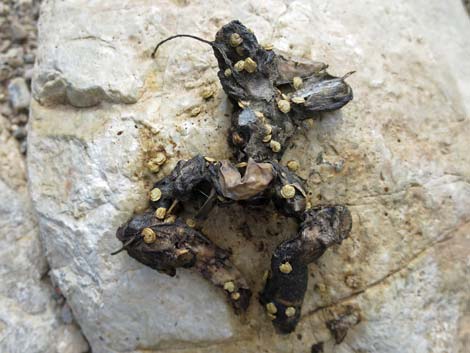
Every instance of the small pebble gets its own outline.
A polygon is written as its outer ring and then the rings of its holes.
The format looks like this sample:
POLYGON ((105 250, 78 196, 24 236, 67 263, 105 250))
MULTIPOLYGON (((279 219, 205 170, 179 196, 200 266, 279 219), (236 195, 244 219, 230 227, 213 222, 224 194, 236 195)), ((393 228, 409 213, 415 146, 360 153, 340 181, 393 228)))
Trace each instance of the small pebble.
POLYGON ((19 77, 10 81, 8 88, 9 99, 12 106, 16 111, 29 108, 31 97, 29 89, 27 84, 24 78, 19 77))

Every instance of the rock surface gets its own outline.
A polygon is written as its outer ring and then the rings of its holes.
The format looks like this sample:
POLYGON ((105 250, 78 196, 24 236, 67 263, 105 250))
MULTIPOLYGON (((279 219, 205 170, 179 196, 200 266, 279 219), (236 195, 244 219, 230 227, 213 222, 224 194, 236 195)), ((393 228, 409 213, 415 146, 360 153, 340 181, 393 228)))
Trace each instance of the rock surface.
MULTIPOLYGON (((28 139, 30 188, 54 282, 60 287, 94 352, 152 351, 173 352, 310 352, 313 344, 327 352, 464 352, 469 343, 470 319, 468 312, 468 254, 470 223, 470 157, 468 150, 470 107, 470 58, 469 21, 459 0, 370 3, 345 1, 231 1, 221 8, 216 1, 203 2, 148 0, 130 2, 70 0, 66 2, 50 0, 43 4, 40 24, 38 58, 33 85, 32 119, 28 139), (163 46, 153 62, 149 57, 155 43, 171 34, 188 32, 211 39, 220 26, 236 17, 253 29, 262 43, 274 43, 274 48, 329 63, 332 75, 357 70, 349 80, 356 98, 339 113, 327 114, 311 122, 309 132, 299 134, 283 160, 300 160, 299 175, 307 179, 312 203, 343 203, 349 206, 355 220, 351 238, 327 253, 313 266, 301 322, 294 335, 274 336, 271 324, 254 298, 246 317, 235 317, 221 294, 191 271, 180 270, 174 279, 145 268, 123 253, 113 257, 108 255, 120 245, 114 236, 117 227, 145 205, 150 182, 167 173, 178 160, 199 153, 219 159, 231 157, 226 141, 229 107, 217 81, 215 60, 209 47, 183 38, 163 46), (170 160, 155 177, 144 166, 156 149, 164 150, 170 160), (334 344, 342 332, 331 332, 326 324, 335 320, 354 322, 342 343, 334 344), (203 100, 201 93, 207 85, 219 88, 213 99, 203 100)), ((233 259, 258 292, 274 246, 292 234, 292 224, 271 212, 249 213, 236 206, 214 211, 202 230, 220 246, 233 249, 233 259)))
POLYGON ((24 161, 20 153, 18 144, 8 133, 8 120, 0 114, 0 193, 2 197, 0 210, 0 351, 11 353, 33 352, 56 353, 82 353, 88 351, 88 345, 76 325, 70 322, 66 324, 60 318, 61 304, 54 298, 55 294, 47 275, 48 267, 41 247, 36 219, 32 209, 27 191, 24 161))

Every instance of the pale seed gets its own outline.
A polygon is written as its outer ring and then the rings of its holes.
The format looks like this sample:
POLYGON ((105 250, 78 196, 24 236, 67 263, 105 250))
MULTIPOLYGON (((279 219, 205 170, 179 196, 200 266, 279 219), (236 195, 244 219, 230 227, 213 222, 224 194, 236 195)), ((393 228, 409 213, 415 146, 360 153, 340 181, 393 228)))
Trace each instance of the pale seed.
POLYGON ((227 68, 224 72, 225 77, 227 77, 231 76, 232 72, 231 69, 227 68))
POLYGON ((235 70, 239 72, 243 71, 245 65, 245 61, 243 60, 239 60, 241 61, 237 61, 234 66, 235 70))
POLYGON ((287 309, 286 307, 285 314, 287 317, 291 317, 295 315, 296 311, 294 307, 288 307, 287 309))
POLYGON ((228 291, 230 293, 234 292, 235 288, 234 282, 233 281, 229 281, 224 283, 224 290, 228 291))
POLYGON ((160 166, 157 164, 152 160, 151 160, 147 163, 147 167, 151 172, 156 173, 160 170, 160 166))
POLYGON ((191 111, 190 114, 193 117, 199 115, 201 112, 201 107, 199 106, 194 107, 191 111))
POLYGON ((297 104, 301 104, 305 103, 305 99, 303 97, 299 97, 298 96, 294 97, 290 100, 294 103, 297 104))
POLYGON ((294 197, 296 192, 295 187, 289 184, 285 185, 281 188, 281 196, 286 199, 290 199, 294 197))
POLYGON ((167 210, 167 209, 163 207, 159 207, 155 212, 155 217, 158 219, 163 220, 165 217, 167 210))
POLYGON ((290 110, 291 109, 290 104, 287 100, 279 100, 277 104, 280 111, 284 113, 288 113, 290 110))
POLYGON ((205 86, 201 92, 201 96, 203 99, 207 99, 212 98, 215 92, 214 88, 211 86, 207 86, 206 88, 205 86))
POLYGON ((150 200, 154 202, 158 201, 161 198, 162 194, 161 190, 159 188, 155 188, 150 191, 150 200))
POLYGON ((196 222, 193 219, 189 218, 186 220, 186 224, 191 228, 194 228, 196 226, 196 222))
POLYGON ((290 170, 294 172, 298 170, 300 166, 298 161, 294 160, 290 160, 289 162, 288 160, 287 166, 289 169, 290 170))
POLYGON ((237 164, 234 166, 238 168, 243 168, 247 166, 247 162, 241 162, 237 164))
POLYGON ((240 297, 240 293, 238 292, 233 293, 231 294, 231 298, 234 300, 238 300, 240 297))
POLYGON ((154 243, 156 240, 156 233, 150 228, 144 228, 141 233, 142 236, 145 243, 148 244, 154 243))
POLYGON ((232 33, 230 37, 230 44, 232 47, 236 47, 240 45, 243 41, 243 38, 237 33, 232 33))
POLYGON ((270 134, 265 136, 264 136, 262 141, 265 143, 267 143, 271 141, 272 135, 270 134))
POLYGON ((174 215, 169 215, 169 216, 165 218, 164 223, 171 224, 175 223, 176 219, 176 216, 174 215))
POLYGON ((264 114, 263 113, 259 111, 255 111, 254 113, 257 118, 264 118, 264 114))
POLYGON ((262 45, 263 49, 268 50, 266 51, 271 51, 273 48, 273 44, 269 43, 262 45))
POLYGON ((288 262, 284 262, 286 263, 282 263, 279 267, 280 272, 281 272, 285 274, 290 274, 288 273, 292 272, 292 267, 290 263, 288 262))
POLYGON ((151 160, 155 161, 156 164, 160 166, 164 164, 167 160, 165 153, 161 152, 157 152, 156 156, 151 160))
POLYGON ((264 124, 265 132, 268 136, 269 135, 272 133, 272 126, 270 124, 266 124, 265 126, 264 124))
POLYGON ((277 309, 274 303, 273 302, 269 302, 271 303, 266 304, 266 308, 267 312, 271 314, 275 314, 277 313, 277 309))
POLYGON ((302 88, 303 84, 303 81, 301 77, 294 77, 293 80, 293 86, 295 90, 297 90, 301 88, 302 88))
POLYGON ((204 159, 208 162, 212 163, 216 162, 216 159, 209 157, 204 157, 204 159))
POLYGON ((257 64, 252 58, 248 57, 249 58, 245 59, 244 65, 244 69, 248 72, 250 73, 254 73, 255 72, 257 68, 257 64))
POLYGON ((270 147, 272 151, 276 153, 280 151, 281 151, 281 145, 278 141, 272 140, 270 142, 270 147))
POLYGON ((270 313, 267 314, 267 315, 270 319, 271 320, 275 320, 276 318, 276 316, 270 313))

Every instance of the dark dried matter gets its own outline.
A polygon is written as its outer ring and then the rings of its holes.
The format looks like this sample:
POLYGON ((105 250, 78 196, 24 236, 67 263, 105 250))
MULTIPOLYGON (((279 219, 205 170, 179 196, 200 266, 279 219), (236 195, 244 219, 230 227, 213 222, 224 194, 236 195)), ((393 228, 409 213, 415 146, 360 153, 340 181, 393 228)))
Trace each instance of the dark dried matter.
POLYGON ((295 236, 283 242, 275 249, 264 288, 259 299, 278 332, 287 333, 293 332, 299 321, 308 279, 308 264, 314 262, 330 247, 343 241, 349 235, 352 223, 350 214, 346 206, 336 205, 311 207, 308 202, 304 182, 292 171, 278 162, 295 131, 303 128, 302 121, 319 113, 339 109, 352 99, 352 90, 343 77, 334 77, 326 72, 327 64, 290 58, 269 48, 261 47, 253 33, 238 21, 232 21, 217 32, 215 41, 207 41, 191 35, 177 35, 160 42, 152 55, 154 57, 161 44, 178 37, 189 37, 207 43, 212 47, 219 66, 218 76, 224 90, 233 106, 228 142, 234 149, 234 159, 218 161, 198 155, 186 161, 180 160, 171 173, 154 184, 151 193, 151 207, 145 213, 137 215, 118 229, 117 236, 130 256, 159 272, 174 276, 177 268, 193 268, 205 278, 224 291, 229 301, 237 313, 245 311, 248 306, 252 292, 242 274, 230 261, 230 252, 220 248, 194 227, 194 222, 183 221, 179 214, 182 205, 191 202, 197 205, 196 221, 207 218, 214 206, 238 202, 248 206, 265 206, 272 203, 277 211, 298 221, 299 229, 295 236))

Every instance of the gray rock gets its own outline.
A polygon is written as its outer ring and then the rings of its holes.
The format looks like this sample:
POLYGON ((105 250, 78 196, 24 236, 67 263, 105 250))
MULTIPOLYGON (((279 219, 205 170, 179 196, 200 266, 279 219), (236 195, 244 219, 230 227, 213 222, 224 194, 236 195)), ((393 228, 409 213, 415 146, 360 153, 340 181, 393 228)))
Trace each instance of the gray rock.
POLYGON ((17 111, 29 108, 31 97, 29 89, 25 79, 21 77, 16 77, 18 78, 12 79, 8 85, 8 89, 9 99, 11 104, 13 108, 17 111))
MULTIPOLYGON (((30 188, 54 282, 60 287, 94 352, 157 351, 168 353, 251 352, 309 352, 313 343, 324 342, 325 352, 437 353, 465 351, 465 334, 468 330, 468 238, 470 214, 470 157, 468 150, 470 103, 470 55, 469 22, 459 1, 352 2, 345 0, 255 1, 229 2, 221 8, 215 2, 195 3, 181 1, 142 0, 135 6, 122 6, 111 0, 96 2, 51 0, 43 4, 28 144, 30 188), (299 175, 307 180, 312 203, 341 203, 349 205, 355 221, 351 237, 310 267, 311 275, 301 322, 294 335, 278 336, 255 298, 245 318, 236 317, 225 303, 222 294, 189 270, 180 270, 174 279, 143 267, 123 253, 113 257, 108 254, 120 246, 114 235, 117 227, 144 206, 151 181, 168 173, 178 160, 199 153, 219 159, 231 156, 226 140, 229 107, 224 94, 218 91, 213 100, 203 101, 199 92, 207 85, 217 86, 216 63, 210 48, 184 38, 164 45, 154 62, 148 57, 155 43, 169 35, 188 32, 210 39, 220 26, 236 17, 253 29, 262 43, 272 42, 275 49, 329 63, 331 72, 339 76, 356 69, 349 80, 356 98, 340 112, 326 114, 312 122, 313 128, 297 136, 282 162, 296 158, 300 163, 299 175), (343 343, 338 345, 325 323, 348 315, 354 319, 343 343), (144 168, 150 150, 165 148, 169 161, 155 177, 144 168), (195 118, 190 114, 196 106, 202 112, 195 118)), ((236 207, 214 210, 202 230, 220 246, 233 249, 233 259, 257 292, 262 288, 262 272, 268 267, 271 251, 279 242, 292 234, 292 224, 272 216, 271 209, 255 213, 236 207)))
POLYGON ((27 31, 19 21, 13 20, 10 25, 11 35, 12 39, 16 41, 21 41, 25 40, 28 36, 28 32, 27 31))
POLYGON ((58 316, 60 308, 52 298, 52 289, 47 274, 48 266, 39 239, 38 229, 35 216, 30 204, 26 185, 24 160, 20 154, 17 142, 8 135, 8 121, 0 115, 0 192, 2 199, 0 207, 0 351, 12 353, 32 352, 37 353, 52 353, 59 352, 80 353, 88 351, 88 346, 77 327, 73 324, 66 325, 59 321, 58 316))

